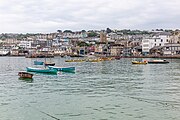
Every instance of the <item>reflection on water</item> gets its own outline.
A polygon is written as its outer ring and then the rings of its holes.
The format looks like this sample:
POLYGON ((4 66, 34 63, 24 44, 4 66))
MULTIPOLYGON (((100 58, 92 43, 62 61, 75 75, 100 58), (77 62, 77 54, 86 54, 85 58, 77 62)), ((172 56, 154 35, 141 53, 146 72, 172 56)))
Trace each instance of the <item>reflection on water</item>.
POLYGON ((19 77, 19 80, 26 82, 32 83, 33 82, 33 78, 23 78, 19 77))
POLYGON ((171 60, 169 64, 165 64, 157 65, 159 64, 135 65, 131 65, 131 59, 121 59, 117 61, 109 61, 94 63, 87 62, 79 63, 66 63, 64 58, 53 58, 57 66, 76 66, 76 73, 59 72, 58 75, 50 75, 34 73, 33 80, 21 80, 17 74, 20 71, 24 71, 26 67, 33 66, 33 59, 21 58, 17 57, 13 58, 9 57, 1 57, 0 62, 0 116, 1 120, 33 120, 31 119, 40 120, 51 120, 55 119, 72 120, 82 120, 86 119, 91 120, 121 120, 119 119, 132 120, 136 119, 143 120, 178 120, 180 116, 179 114, 180 110, 180 85, 179 68, 180 60, 171 60))

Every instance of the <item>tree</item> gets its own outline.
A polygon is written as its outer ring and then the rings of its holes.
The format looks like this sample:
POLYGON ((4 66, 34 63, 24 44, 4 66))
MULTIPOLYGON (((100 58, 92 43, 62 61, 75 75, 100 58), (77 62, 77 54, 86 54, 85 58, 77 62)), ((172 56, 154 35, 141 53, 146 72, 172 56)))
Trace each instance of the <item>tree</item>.
POLYGON ((96 37, 98 34, 94 32, 91 32, 87 34, 89 38, 90 37, 96 37))
POLYGON ((57 30, 58 33, 61 33, 63 31, 61 30, 57 30))
POLYGON ((69 33, 67 32, 72 33, 72 31, 70 30, 65 30, 64 33, 69 33))
POLYGON ((84 42, 78 42, 77 45, 81 47, 88 46, 90 46, 88 43, 84 42))
POLYGON ((84 32, 83 33, 87 31, 83 30, 80 32, 84 32))
POLYGON ((107 28, 106 31, 107 33, 111 33, 113 31, 109 28, 107 28))

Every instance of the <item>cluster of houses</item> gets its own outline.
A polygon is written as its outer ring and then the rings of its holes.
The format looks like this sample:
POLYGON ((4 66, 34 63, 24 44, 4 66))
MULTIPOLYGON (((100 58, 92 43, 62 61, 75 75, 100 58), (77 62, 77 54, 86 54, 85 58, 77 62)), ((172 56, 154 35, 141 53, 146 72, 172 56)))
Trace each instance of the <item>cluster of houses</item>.
POLYGON ((108 31, 104 30, 100 31, 90 31, 86 32, 85 30, 81 31, 74 32, 67 30, 63 32, 60 29, 58 32, 46 34, 33 34, 23 37, 19 39, 15 36, 19 36, 16 34, 6 34, 8 37, 1 39, 0 37, 0 55, 23 56, 27 56, 31 57, 39 55, 51 55, 56 56, 54 55, 61 56, 67 55, 74 56, 81 56, 85 55, 92 54, 99 56, 103 55, 110 56, 124 56, 129 57, 134 56, 138 57, 143 56, 180 56, 180 31, 178 30, 173 31, 169 32, 163 30, 161 31, 152 31, 145 34, 141 33, 126 34, 119 30, 114 30, 108 31))

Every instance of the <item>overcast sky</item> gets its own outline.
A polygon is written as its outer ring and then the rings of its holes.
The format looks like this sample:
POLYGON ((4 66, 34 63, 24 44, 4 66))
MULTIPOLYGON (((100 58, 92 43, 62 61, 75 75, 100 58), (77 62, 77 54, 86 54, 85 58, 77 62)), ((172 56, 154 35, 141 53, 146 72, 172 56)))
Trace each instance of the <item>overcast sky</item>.
POLYGON ((98 30, 105 29, 108 27, 112 29, 134 29, 149 30, 157 28, 170 29, 180 29, 180 0, 0 0, 0 33, 37 33, 41 32, 43 33, 56 32, 58 29, 63 30, 69 29, 74 31, 77 30, 87 30, 94 29, 98 30))

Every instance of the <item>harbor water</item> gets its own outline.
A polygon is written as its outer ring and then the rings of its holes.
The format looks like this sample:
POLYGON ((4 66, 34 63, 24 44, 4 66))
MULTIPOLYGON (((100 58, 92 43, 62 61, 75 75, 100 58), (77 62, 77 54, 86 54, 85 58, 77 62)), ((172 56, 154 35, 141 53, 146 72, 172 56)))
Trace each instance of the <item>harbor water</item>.
MULTIPOLYGON (((56 57, 52 59, 56 64, 58 66, 76 66, 76 73, 63 73, 61 72, 57 75, 35 74, 34 72, 33 80, 23 80, 19 79, 18 72, 21 71, 25 71, 27 67, 33 66, 33 62, 35 59, 20 57, 0 57, 0 120, 75 120, 179 120, 180 118, 180 59, 168 59, 169 64, 158 64, 136 65, 131 64, 132 59, 126 58, 118 60, 100 62, 94 63, 90 62, 68 63, 64 62, 65 58, 56 57)), ((40 60, 44 59, 37 59, 40 60)))

